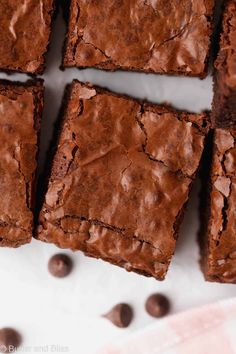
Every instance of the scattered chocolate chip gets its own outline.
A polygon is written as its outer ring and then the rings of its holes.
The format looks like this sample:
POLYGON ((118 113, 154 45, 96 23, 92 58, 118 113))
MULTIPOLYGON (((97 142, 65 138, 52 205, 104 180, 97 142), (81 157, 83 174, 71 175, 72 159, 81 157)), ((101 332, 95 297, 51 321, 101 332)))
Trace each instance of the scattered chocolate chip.
POLYGON ((133 318, 133 311, 130 305, 124 303, 120 303, 113 307, 107 314, 106 314, 102 316, 108 319, 116 326, 121 328, 125 328, 129 326, 133 318))
POLYGON ((65 254, 56 254, 50 258, 48 265, 48 269, 51 274, 56 277, 60 278, 65 277, 71 273, 73 266, 73 264, 71 258, 65 254))
POLYGON ((165 316, 169 311, 170 309, 170 303, 167 297, 161 294, 157 294, 157 293, 148 297, 145 304, 146 312, 147 310, 148 314, 152 316, 157 318, 165 316))
POLYGON ((11 353, 15 352, 18 347, 20 346, 21 342, 21 337, 19 333, 15 330, 11 328, 3 328, 1 329, 0 330, 0 352, 5 353, 11 353))

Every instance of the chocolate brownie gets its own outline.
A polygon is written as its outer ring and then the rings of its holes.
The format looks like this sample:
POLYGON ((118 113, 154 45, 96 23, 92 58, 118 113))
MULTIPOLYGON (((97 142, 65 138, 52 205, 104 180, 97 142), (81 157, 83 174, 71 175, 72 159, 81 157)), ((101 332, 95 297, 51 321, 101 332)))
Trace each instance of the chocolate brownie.
POLYGON ((225 7, 223 19, 223 26, 221 36, 220 47, 218 56, 215 62, 214 81, 214 94, 213 105, 212 122, 215 127, 222 128, 232 127, 236 129, 236 0, 225 0, 225 7))
POLYGON ((14 71, 35 74, 40 74, 43 72, 45 65, 45 55, 47 51, 51 29, 51 23, 54 10, 54 0, 42 0, 38 1, 32 0, 0 0, 0 26, 1 30, 0 39, 0 70, 8 72, 14 71))
POLYGON ((207 67, 213 24, 213 11, 215 4, 215 0, 151 0, 90 0, 86 1, 78 0, 71 0, 70 15, 63 63, 63 67, 77 67, 81 68, 92 67, 109 70, 129 70, 167 74, 172 74, 205 77, 207 72, 207 67))
POLYGON ((102 259, 131 270, 163 280, 174 251, 179 228, 192 183, 202 154, 206 133, 208 129, 208 115, 179 112, 170 108, 137 101, 128 97, 115 94, 103 89, 74 81, 67 89, 67 94, 58 143, 43 207, 40 214, 40 224, 38 230, 38 238, 44 241, 54 243, 60 247, 75 250, 81 250, 88 255, 102 259))
POLYGON ((28 81, 26 84, 0 80, 0 186, 0 193, 2 197, 0 200, 0 246, 5 246, 16 247, 31 241, 32 234, 34 199, 35 173, 37 164, 38 138, 43 105, 43 80, 28 81))
POLYGON ((230 130, 216 129, 214 133, 212 145, 213 149, 212 158, 209 159, 212 161, 211 172, 208 181, 204 180, 203 191, 203 201, 201 211, 202 228, 200 236, 202 257, 201 258, 201 265, 206 279, 210 281, 215 281, 229 283, 236 283, 236 188, 236 130, 230 130), (207 188, 207 184, 209 185, 207 198, 205 198, 207 188))

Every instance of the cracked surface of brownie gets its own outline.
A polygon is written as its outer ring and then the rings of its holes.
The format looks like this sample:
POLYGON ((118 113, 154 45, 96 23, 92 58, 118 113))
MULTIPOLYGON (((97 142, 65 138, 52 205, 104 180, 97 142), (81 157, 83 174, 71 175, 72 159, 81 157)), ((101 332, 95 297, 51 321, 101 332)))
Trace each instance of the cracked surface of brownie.
POLYGON ((214 83, 214 94, 212 114, 212 122, 215 127, 222 128, 231 128, 236 129, 236 56, 236 0, 225 0, 225 6, 219 53, 215 62, 214 83))
POLYGON ((235 207, 236 203, 236 130, 230 130, 216 129, 214 134, 213 143, 213 158, 212 167, 209 185, 208 215, 208 223, 205 232, 206 233, 200 236, 206 240, 203 244, 201 265, 207 280, 231 283, 236 283, 236 211, 235 207))
POLYGON ((127 97, 114 94, 106 90, 74 81, 70 87, 63 118, 63 122, 43 207, 40 216, 40 225, 38 229, 38 237, 42 240, 55 243, 60 247, 81 250, 94 257, 102 258, 110 262, 141 273, 163 279, 174 251, 178 230, 183 214, 184 207, 188 199, 189 191, 203 151, 205 136, 208 129, 208 115, 179 112, 166 107, 143 103, 127 97))
POLYGON ((90 67, 111 70, 119 69, 170 74, 179 74, 203 77, 207 74, 207 65, 212 31, 213 11, 216 0, 106 0, 72 0, 70 10, 70 16, 64 54, 63 67, 70 67, 76 66, 81 68, 90 67))
POLYGON ((47 51, 51 29, 51 23, 54 10, 54 0, 0 0, 0 21, 1 35, 0 56, 0 70, 22 72, 33 74, 38 74, 43 72, 45 64, 45 55, 47 51))
POLYGON ((1 142, 0 147, 0 192, 1 196, 0 201, 0 246, 5 246, 16 247, 25 243, 30 242, 32 235, 34 199, 34 192, 35 174, 37 163, 38 139, 43 103, 43 80, 30 81, 25 84, 0 80, 0 137, 1 142))

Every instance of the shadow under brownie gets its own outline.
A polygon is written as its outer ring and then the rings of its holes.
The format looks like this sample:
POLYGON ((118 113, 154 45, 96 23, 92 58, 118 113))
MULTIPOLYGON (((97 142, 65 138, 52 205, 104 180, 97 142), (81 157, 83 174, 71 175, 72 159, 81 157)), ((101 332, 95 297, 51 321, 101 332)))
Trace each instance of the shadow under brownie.
POLYGON ((216 0, 161 0, 157 1, 143 0, 98 0, 94 1, 71 0, 70 14, 64 54, 63 67, 77 67, 81 68, 92 67, 108 70, 123 70, 194 76, 205 77, 207 73, 207 68, 213 25, 213 12, 216 0))
POLYGON ((43 73, 45 65, 45 56, 49 43, 49 39, 51 31, 51 24, 54 11, 54 0, 42 0, 38 1, 32 0, 25 1, 21 0, 1 0, 0 3, 1 24, 0 55, 0 70, 8 72, 22 72, 32 74, 39 74, 43 73))
POLYGON ((67 89, 58 142, 44 203, 41 211, 37 237, 44 241, 54 243, 60 247, 80 250, 93 257, 101 258, 112 263, 134 271, 163 280, 174 251, 179 228, 192 183, 198 168, 204 146, 205 136, 208 130, 208 115, 179 112, 166 107, 145 103, 123 96, 115 94, 103 89, 74 81, 67 89))
POLYGON ((25 83, 12 82, 4 80, 0 80, 0 134, 1 138, 0 151, 0 192, 1 196, 0 203, 0 246, 5 246, 16 247, 29 242, 32 238, 33 218, 35 191, 35 174, 37 165, 38 145, 38 139, 43 106, 43 80, 39 80, 29 81, 25 83))
POLYGON ((208 194, 204 204, 201 209, 202 219, 202 228, 200 232, 201 250, 201 264, 206 280, 230 283, 236 283, 236 211, 235 207, 236 203, 236 130, 232 130, 215 129, 212 143, 213 147, 211 173, 209 177, 203 180, 202 194, 204 193, 203 200, 206 194, 208 194))

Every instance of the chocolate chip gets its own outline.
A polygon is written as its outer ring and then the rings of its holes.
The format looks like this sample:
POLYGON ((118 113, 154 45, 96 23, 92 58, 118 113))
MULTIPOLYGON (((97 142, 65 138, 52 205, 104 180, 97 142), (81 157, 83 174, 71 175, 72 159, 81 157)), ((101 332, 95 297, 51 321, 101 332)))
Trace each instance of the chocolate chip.
POLYGON ((71 273, 73 266, 73 264, 71 258, 65 254, 57 254, 50 258, 48 265, 48 269, 51 274, 56 277, 60 278, 65 277, 71 273))
POLYGON ((146 310, 150 316, 158 318, 164 316, 169 312, 170 308, 170 303, 167 297, 161 294, 157 294, 157 293, 148 297, 148 298, 146 301, 145 306, 146 310))
POLYGON ((131 322, 133 318, 133 311, 130 305, 124 303, 120 303, 113 307, 107 314, 106 314, 102 316, 108 319, 116 326, 121 328, 125 328, 128 327, 131 322))
POLYGON ((15 352, 18 347, 20 346, 21 342, 21 337, 19 333, 15 330, 11 328, 3 328, 1 329, 0 330, 0 352, 5 353, 11 353, 15 352))

